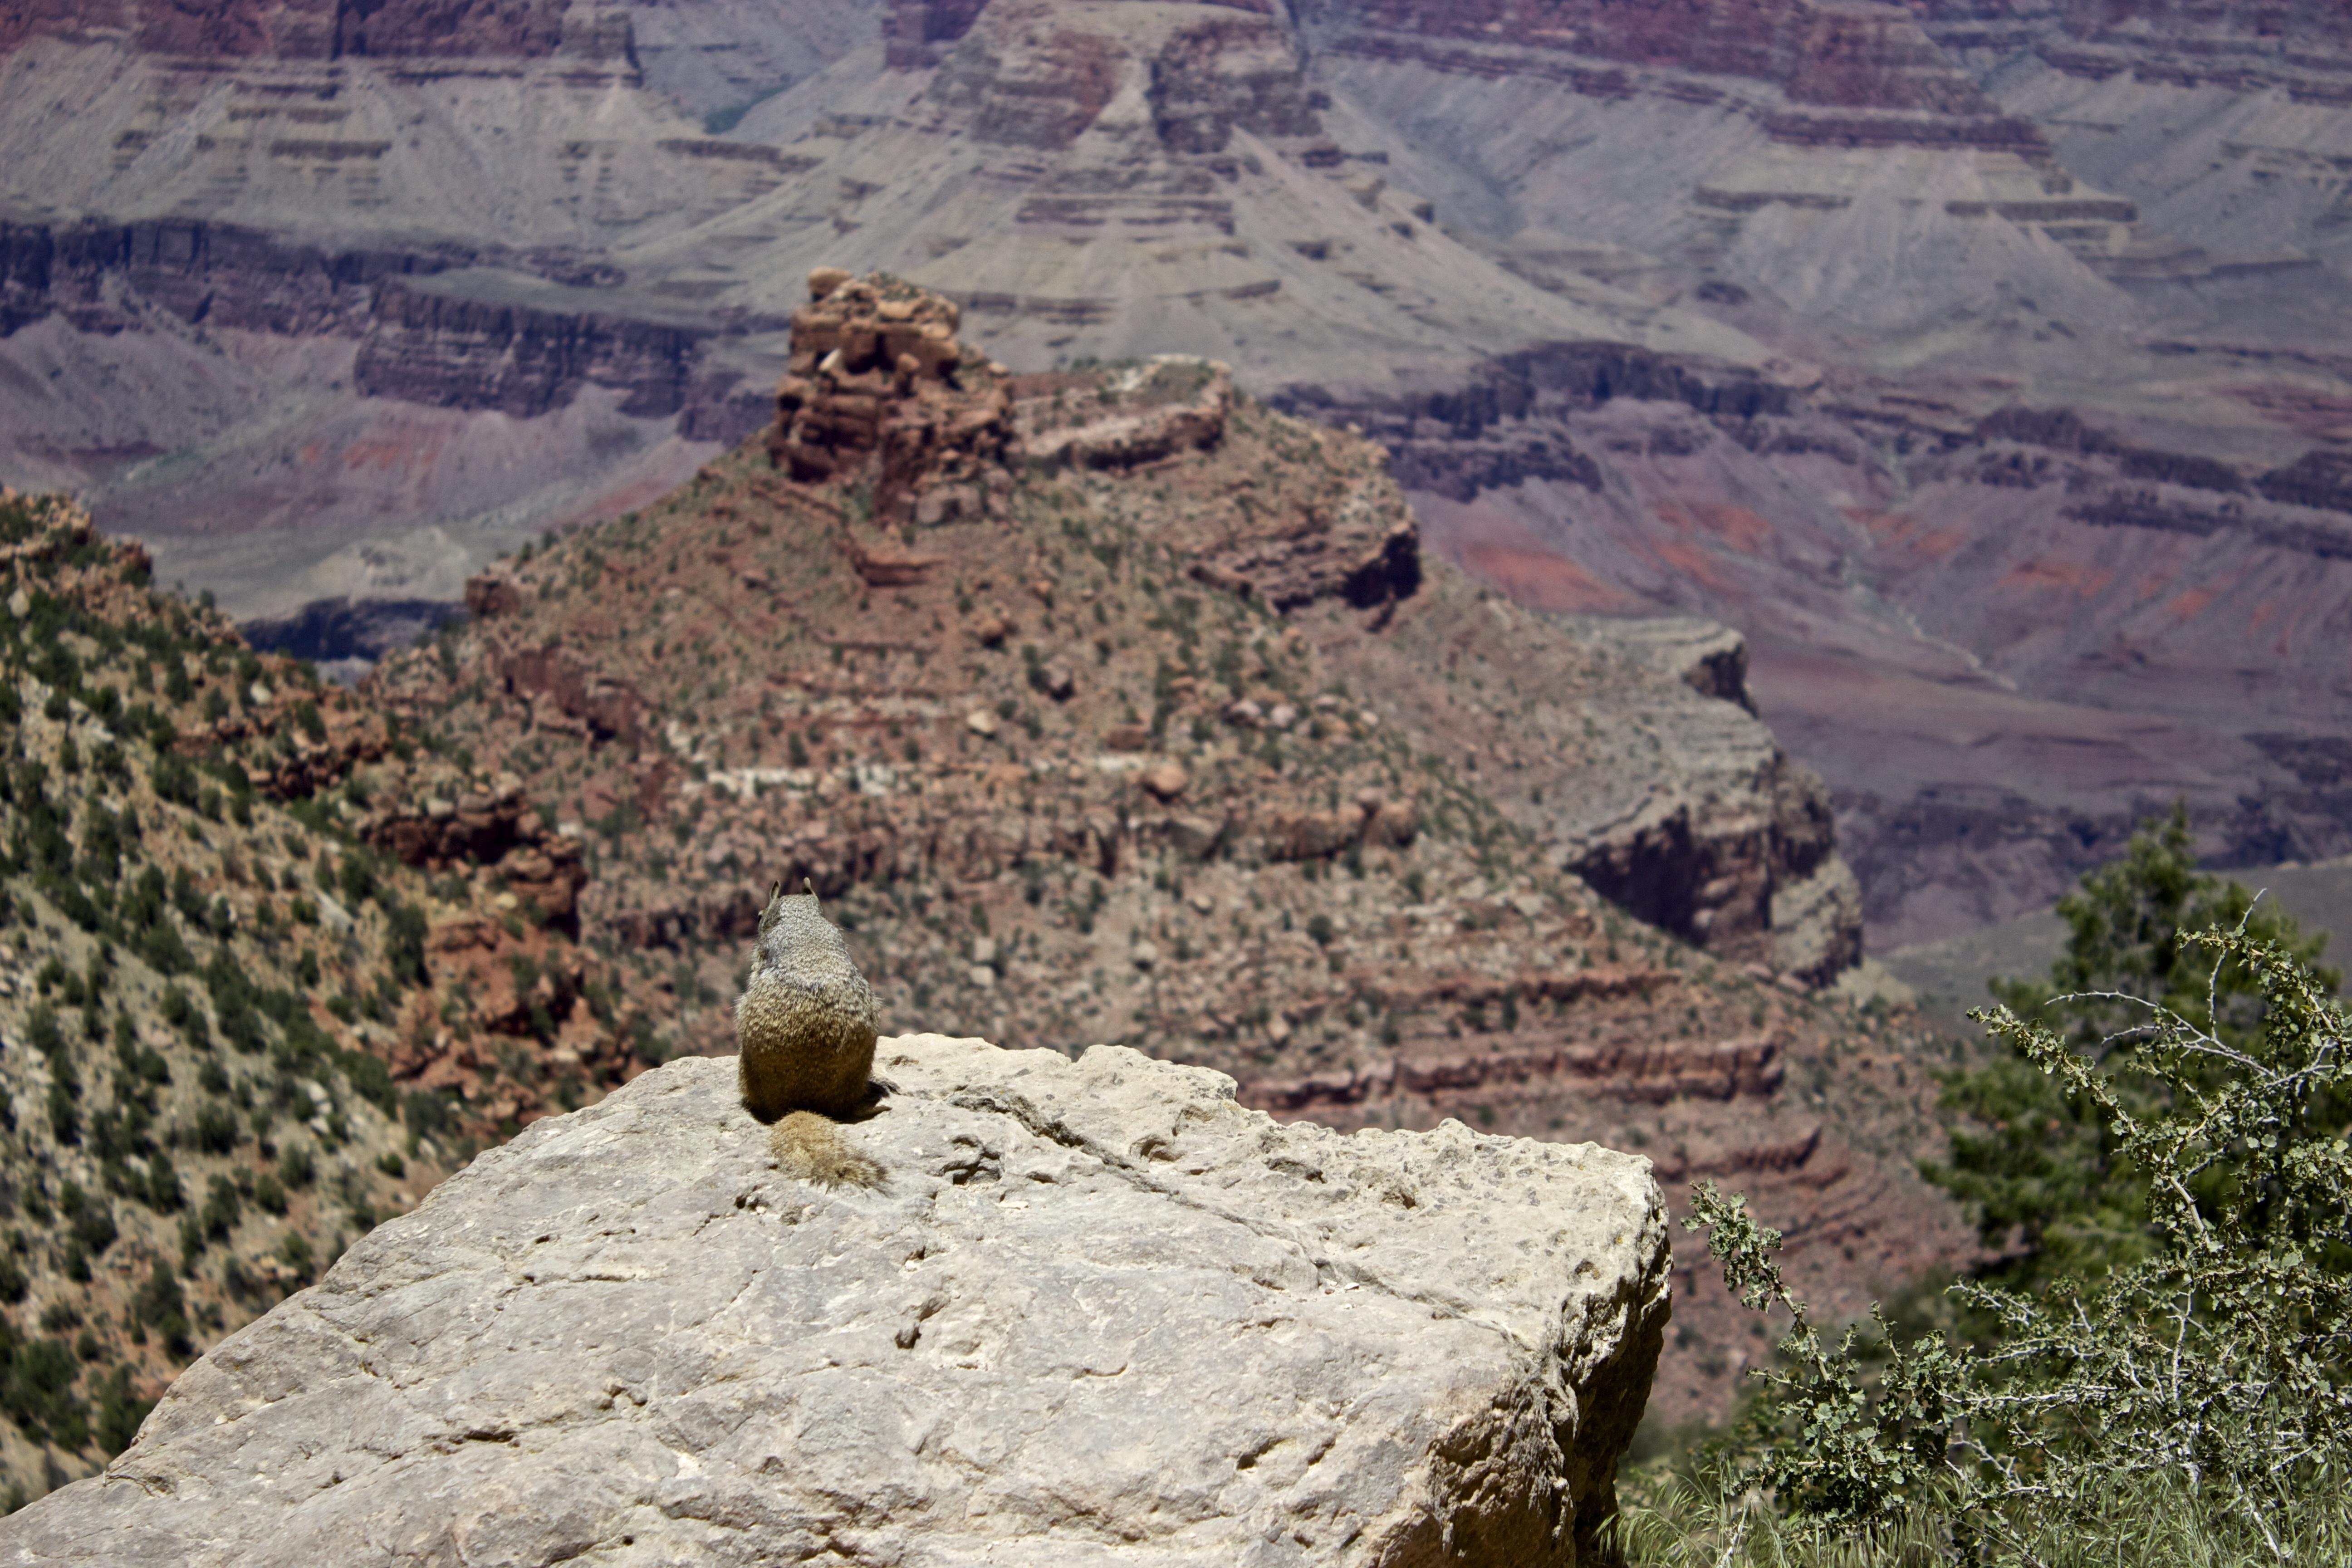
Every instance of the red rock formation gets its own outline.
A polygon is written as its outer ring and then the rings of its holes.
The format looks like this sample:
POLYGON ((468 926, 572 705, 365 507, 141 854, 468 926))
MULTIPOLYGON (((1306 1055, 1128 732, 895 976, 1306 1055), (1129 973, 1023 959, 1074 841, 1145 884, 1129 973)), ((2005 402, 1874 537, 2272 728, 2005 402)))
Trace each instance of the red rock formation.
POLYGON ((1355 1105, 1404 1092, 1439 1097, 1475 1094, 1487 1100, 1510 1089, 1556 1094, 1568 1088, 1584 1097, 1655 1105, 1685 1097, 1721 1101, 1741 1097, 1767 1097, 1777 1091, 1784 1075, 1780 1044, 1768 1035, 1711 1042, 1550 1046, 1393 1058, 1353 1071, 1286 1080, 1259 1079, 1245 1085, 1243 1102, 1270 1111, 1300 1112, 1325 1106, 1355 1105))
MULTIPOLYGON (((954 336, 960 312, 950 301, 885 278, 854 280, 835 268, 811 274, 811 302, 793 317, 793 355, 777 394, 777 419, 769 442, 770 460, 798 482, 817 483, 857 474, 870 475, 873 515, 887 522, 935 524, 987 510, 992 480, 1005 483, 1000 463, 1012 438, 1012 402, 1007 374, 954 336)), ((891 570, 868 545, 861 576, 891 570)))
MULTIPOLYGON (((404 864, 436 872, 461 865, 495 866, 510 893, 537 910, 543 923, 571 929, 580 890, 588 879, 579 842, 547 831, 526 796, 520 778, 506 773, 489 789, 456 787, 448 796, 416 792, 378 805, 364 826, 362 836, 404 864)), ((420 789, 431 781, 417 779, 420 789)))

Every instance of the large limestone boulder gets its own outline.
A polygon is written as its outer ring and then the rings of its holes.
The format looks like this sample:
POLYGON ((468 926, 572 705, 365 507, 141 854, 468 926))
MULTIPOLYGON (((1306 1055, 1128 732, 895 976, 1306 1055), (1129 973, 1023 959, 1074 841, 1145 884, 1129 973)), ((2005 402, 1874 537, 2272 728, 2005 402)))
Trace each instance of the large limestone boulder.
POLYGON ((919 1035, 882 1042, 877 1068, 896 1090, 852 1135, 893 1173, 884 1191, 824 1191, 782 1177, 736 1094, 732 1059, 677 1059, 583 1111, 538 1123, 356 1245, 328 1275, 192 1365, 110 1467, 0 1522, 0 1562, 134 1564, 505 1563, 1276 1564, 1570 1563, 1587 1561, 1649 1384, 1669 1305, 1665 1214, 1646 1161, 1595 1148, 1481 1136, 1453 1121, 1427 1133, 1287 1126, 1235 1105, 1230 1079, 1099 1046, 1080 1058, 919 1035))

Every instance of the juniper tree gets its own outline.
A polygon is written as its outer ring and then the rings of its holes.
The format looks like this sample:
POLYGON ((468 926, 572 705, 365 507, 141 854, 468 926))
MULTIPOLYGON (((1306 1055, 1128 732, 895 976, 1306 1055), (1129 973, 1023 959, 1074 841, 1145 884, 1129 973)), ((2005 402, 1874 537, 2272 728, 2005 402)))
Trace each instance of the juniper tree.
MULTIPOLYGON (((2168 819, 2146 822, 2122 858, 2092 871, 2057 906, 2070 936, 2046 980, 1995 980, 1990 989, 2009 1014, 2042 1024, 2101 1066, 2110 1092, 2142 1113, 2156 1109, 2171 1090, 2139 1059, 2148 1037, 2127 1026, 2141 1016, 2142 998, 2239 1049, 2259 1036, 2268 1005, 2257 974, 2238 963, 2220 963, 2187 932, 2238 929, 2305 965, 2315 965, 2327 936, 2302 934, 2295 921, 2239 884, 2197 870, 2185 809, 2178 805, 2168 819)), ((1951 1125, 1949 1158, 1923 1165, 1923 1174, 1968 1205, 1995 1258, 1979 1276, 2027 1289, 2135 1260, 2146 1254, 2149 1233, 2144 1184, 2125 1169, 2115 1127, 2090 1099, 2037 1066, 2013 1036, 1998 1036, 1994 1057, 1983 1066, 1946 1075, 1942 1102, 1951 1125)), ((2315 982, 2332 993, 2341 976, 2314 966, 2315 982)))

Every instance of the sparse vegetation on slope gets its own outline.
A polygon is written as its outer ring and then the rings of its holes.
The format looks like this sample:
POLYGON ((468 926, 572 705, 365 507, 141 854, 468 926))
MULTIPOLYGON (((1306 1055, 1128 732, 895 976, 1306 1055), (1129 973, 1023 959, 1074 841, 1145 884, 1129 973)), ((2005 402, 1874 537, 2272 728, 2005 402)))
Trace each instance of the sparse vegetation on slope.
POLYGON ((462 776, 384 716, 286 659, 255 654, 216 614, 152 592, 140 551, 107 542, 64 500, 0 495, 0 706, 9 735, 0 775, 0 1299, 9 1308, 0 1333, 0 1487, 32 1495, 121 1447, 178 1365, 318 1274, 384 1214, 405 1207, 507 1121, 545 1073, 512 1048, 472 1076, 426 1082, 409 1070, 419 1037, 457 1029, 491 1058, 508 1017, 482 1008, 474 953, 564 969, 541 954, 570 944, 498 909, 514 897, 459 870, 431 877, 399 858, 415 840, 385 803, 392 781, 462 776))

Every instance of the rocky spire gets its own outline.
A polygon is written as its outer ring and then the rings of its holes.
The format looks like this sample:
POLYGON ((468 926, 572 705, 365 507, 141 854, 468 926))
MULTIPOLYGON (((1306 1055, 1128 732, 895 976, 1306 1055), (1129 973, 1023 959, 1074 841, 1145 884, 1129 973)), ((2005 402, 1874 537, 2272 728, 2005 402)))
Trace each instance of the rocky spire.
POLYGON ((839 268, 819 268, 810 274, 811 302, 793 314, 790 365, 778 388, 777 416, 769 442, 770 459, 797 482, 868 479, 877 521, 933 524, 987 511, 989 496, 1011 482, 1003 460, 1013 437, 1012 401, 1007 374, 955 336, 961 312, 952 301, 883 274, 857 280, 839 268))

